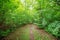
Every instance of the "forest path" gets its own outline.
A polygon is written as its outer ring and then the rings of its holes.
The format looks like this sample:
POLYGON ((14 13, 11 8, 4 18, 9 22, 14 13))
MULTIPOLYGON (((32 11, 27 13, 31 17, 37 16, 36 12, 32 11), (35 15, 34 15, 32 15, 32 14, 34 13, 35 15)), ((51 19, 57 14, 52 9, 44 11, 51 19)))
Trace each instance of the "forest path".
POLYGON ((50 34, 49 34, 42 29, 39 29, 36 25, 30 24, 26 25, 23 27, 21 27, 17 29, 16 30, 16 31, 12 33, 3 39, 1 40, 58 40, 50 34))

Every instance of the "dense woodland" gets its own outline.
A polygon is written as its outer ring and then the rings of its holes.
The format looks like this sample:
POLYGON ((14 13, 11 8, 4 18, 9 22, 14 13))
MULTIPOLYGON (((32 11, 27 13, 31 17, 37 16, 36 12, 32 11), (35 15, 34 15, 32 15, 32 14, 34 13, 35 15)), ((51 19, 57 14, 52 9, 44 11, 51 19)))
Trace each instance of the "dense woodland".
POLYGON ((51 34, 57 38, 60 38, 60 0, 0 0, 0 38, 8 35, 12 32, 19 27, 20 27, 27 24, 34 24, 38 26, 40 27, 38 28, 41 28, 45 30, 47 32, 51 34))

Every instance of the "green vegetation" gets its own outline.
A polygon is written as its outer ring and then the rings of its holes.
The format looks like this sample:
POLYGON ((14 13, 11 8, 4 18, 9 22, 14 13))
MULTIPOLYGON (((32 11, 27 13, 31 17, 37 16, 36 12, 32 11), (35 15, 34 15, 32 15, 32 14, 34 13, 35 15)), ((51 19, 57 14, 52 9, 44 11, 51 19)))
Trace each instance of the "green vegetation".
POLYGON ((0 36, 5 36, 10 35, 8 34, 12 32, 19 27, 21 27, 23 25, 33 23, 31 24, 35 24, 39 26, 39 28, 45 29, 48 33, 50 33, 56 37, 58 38, 59 37, 60 39, 60 0, 2 0, 4 1, 0 0, 0 36))
MULTIPOLYGON (((54 1, 55 0, 43 0, 45 1, 40 0, 39 3, 41 2, 40 7, 40 16, 41 16, 40 20, 41 24, 40 22, 40 28, 43 28, 50 33, 56 36, 56 37, 60 37, 60 15, 59 17, 60 13, 60 5, 58 5, 57 1, 59 0, 54 1)), ((60 1, 59 1, 59 2, 60 2, 60 1)))

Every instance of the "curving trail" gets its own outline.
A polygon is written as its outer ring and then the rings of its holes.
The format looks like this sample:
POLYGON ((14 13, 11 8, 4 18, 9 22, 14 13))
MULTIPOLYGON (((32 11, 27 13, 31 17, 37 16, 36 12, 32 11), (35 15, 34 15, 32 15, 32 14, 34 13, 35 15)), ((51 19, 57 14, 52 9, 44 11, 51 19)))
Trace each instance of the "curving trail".
POLYGON ((6 37, 1 40, 57 40, 55 37, 50 34, 49 34, 42 29, 40 29, 35 25, 31 24, 27 24, 29 25, 26 25, 17 29, 15 29, 17 30, 6 37))

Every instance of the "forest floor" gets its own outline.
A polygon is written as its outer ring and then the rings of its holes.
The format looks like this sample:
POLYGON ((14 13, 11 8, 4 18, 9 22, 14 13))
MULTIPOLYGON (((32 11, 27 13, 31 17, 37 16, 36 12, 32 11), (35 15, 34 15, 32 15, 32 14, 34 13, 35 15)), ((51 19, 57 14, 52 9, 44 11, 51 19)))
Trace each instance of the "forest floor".
POLYGON ((17 31, 13 32, 9 35, 3 39, 1 40, 57 40, 55 37, 50 34, 46 32, 42 29, 39 29, 38 26, 31 24, 27 24, 29 25, 26 25, 15 30, 17 31))

